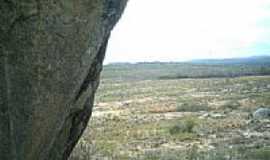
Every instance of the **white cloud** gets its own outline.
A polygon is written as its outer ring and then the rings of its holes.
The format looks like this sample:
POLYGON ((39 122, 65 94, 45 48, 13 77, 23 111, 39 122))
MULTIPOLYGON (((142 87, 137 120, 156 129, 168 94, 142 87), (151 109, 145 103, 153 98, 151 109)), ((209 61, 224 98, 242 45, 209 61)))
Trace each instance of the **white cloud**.
POLYGON ((196 58, 223 57, 228 57, 239 56, 239 50, 244 49, 257 42, 264 37, 264 33, 266 29, 262 27, 258 27, 257 22, 270 15, 270 10, 264 9, 270 6, 270 0, 179 0, 130 0, 127 9, 120 22, 114 30, 108 48, 106 62, 121 61, 153 61, 157 60, 162 61, 178 61, 196 58))

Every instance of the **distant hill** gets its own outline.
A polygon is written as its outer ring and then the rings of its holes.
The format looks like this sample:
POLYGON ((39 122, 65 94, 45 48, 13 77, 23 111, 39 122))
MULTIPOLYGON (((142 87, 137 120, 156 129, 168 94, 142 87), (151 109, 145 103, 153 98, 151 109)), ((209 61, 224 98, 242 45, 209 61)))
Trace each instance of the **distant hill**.
POLYGON ((251 76, 257 76, 270 75, 270 56, 262 56, 258 57, 241 58, 227 59, 211 59, 195 60, 188 62, 153 62, 129 63, 117 63, 105 65, 102 74, 103 79, 119 80, 137 80, 160 79, 174 79, 197 78, 215 78, 228 77, 251 76))
POLYGON ((189 61, 188 63, 197 64, 269 64, 270 66, 270 56, 252 56, 254 57, 238 58, 222 59, 201 59, 189 61))

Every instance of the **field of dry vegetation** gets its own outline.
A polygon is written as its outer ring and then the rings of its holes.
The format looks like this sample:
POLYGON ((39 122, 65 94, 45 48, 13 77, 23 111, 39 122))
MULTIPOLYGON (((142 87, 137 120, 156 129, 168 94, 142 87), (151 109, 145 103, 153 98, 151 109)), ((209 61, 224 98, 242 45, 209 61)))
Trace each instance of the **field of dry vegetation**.
MULTIPOLYGON (((237 75, 236 68, 239 69, 239 66, 231 67, 226 71, 226 66, 208 66, 205 68, 196 65, 188 66, 182 64, 177 67, 168 65, 164 67, 160 64, 138 64, 136 65, 124 64, 105 66, 99 90, 96 96, 95 106, 93 110, 93 114, 88 127, 79 143, 71 156, 70 160, 269 160, 270 154, 270 123, 269 119, 259 120, 254 120, 251 115, 257 108, 270 106, 270 76, 259 76, 253 75, 245 76, 231 76, 197 77, 196 79, 196 74, 205 75, 204 71, 210 73, 209 69, 213 70, 217 73, 233 73, 237 75), (180 73, 186 70, 185 77, 179 77, 180 73), (202 70, 199 73, 196 69, 196 67, 202 70), (215 67, 220 68, 220 70, 215 70, 215 67)), ((245 72, 245 68, 238 71, 240 73, 245 72)), ((250 67, 247 72, 251 73, 250 67)))

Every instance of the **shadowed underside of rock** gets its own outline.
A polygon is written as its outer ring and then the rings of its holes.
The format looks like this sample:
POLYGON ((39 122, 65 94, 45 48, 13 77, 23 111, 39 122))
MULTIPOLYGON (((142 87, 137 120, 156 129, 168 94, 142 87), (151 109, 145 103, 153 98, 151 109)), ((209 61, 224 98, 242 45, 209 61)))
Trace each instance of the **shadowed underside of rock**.
POLYGON ((90 117, 95 91, 98 85, 100 73, 108 39, 112 28, 120 17, 127 0, 25 0, 21 1, 17 0, 0 0, 0 104, 0 160, 66 160, 85 128, 90 117))

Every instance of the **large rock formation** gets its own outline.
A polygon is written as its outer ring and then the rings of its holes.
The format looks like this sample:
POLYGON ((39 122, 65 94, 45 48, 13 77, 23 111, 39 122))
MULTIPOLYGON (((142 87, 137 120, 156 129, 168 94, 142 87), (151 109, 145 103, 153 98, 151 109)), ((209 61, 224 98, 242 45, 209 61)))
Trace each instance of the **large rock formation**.
POLYGON ((85 128, 91 113, 95 91, 98 85, 100 73, 108 39, 112 28, 120 17, 127 0, 0 0, 0 112, 0 160, 66 160, 85 128))

